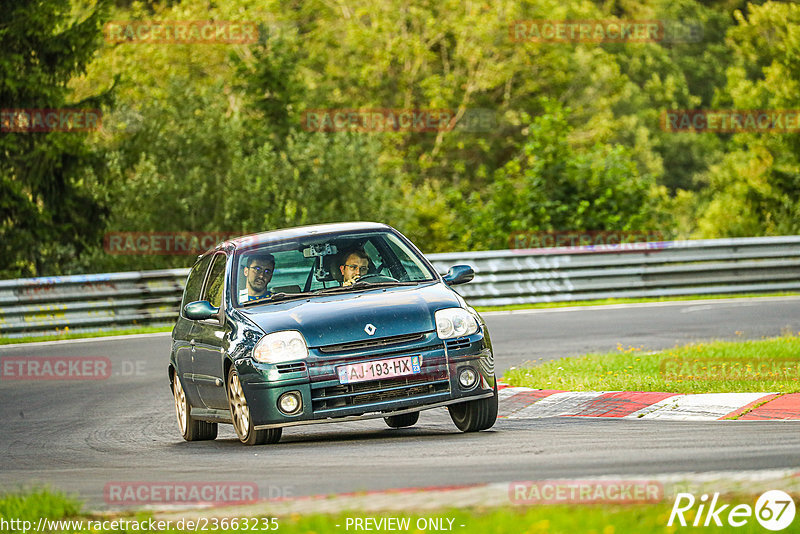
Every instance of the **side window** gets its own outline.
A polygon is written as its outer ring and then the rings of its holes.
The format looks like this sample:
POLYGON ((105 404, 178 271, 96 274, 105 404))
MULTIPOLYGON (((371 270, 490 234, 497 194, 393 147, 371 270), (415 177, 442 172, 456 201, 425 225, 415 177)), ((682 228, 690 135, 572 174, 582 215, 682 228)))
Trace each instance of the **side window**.
POLYGON ((191 270, 187 280, 181 305, 181 312, 188 303, 200 300, 200 293, 203 281, 209 265, 211 261, 211 257, 210 255, 203 258, 194 265, 191 270))
POLYGON ((392 235, 386 241, 388 245, 395 257, 400 258, 400 265, 395 265, 401 280, 418 280, 431 279, 430 275, 425 267, 416 255, 392 235))
POLYGON ((207 283, 201 300, 207 300, 213 307, 220 307, 222 301, 222 297, 226 260, 225 254, 218 254, 214 256, 207 283))
POLYGON ((368 256, 371 264, 371 272, 375 271, 376 273, 391 276, 388 263, 381 255, 378 250, 372 242, 373 241, 369 241, 364 244, 363 249, 368 256))

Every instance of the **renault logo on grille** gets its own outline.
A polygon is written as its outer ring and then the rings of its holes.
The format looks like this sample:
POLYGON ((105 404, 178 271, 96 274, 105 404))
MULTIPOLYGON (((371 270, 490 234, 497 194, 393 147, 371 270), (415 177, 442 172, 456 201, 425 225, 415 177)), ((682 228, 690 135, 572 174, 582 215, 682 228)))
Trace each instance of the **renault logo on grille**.
POLYGON ((369 323, 365 326, 364 330, 367 334, 371 336, 375 333, 376 329, 376 327, 369 323))

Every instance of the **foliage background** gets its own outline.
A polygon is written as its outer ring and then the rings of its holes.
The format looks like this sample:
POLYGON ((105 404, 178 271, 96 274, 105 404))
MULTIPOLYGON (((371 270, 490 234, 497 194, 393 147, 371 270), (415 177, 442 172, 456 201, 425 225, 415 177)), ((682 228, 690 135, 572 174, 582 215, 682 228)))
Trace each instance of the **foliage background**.
POLYGON ((508 248, 509 233, 520 230, 658 230, 668 237, 685 238, 795 234, 800 233, 800 142, 796 134, 667 133, 659 125, 664 109, 800 109, 800 7, 795 3, 727 0, 470 1, 380 0, 374 2, 243 0, 210 1, 4 0, 0 16, 0 108, 53 107, 102 107, 103 129, 89 133, 0 133, 0 274, 1 278, 187 266, 192 256, 114 256, 102 251, 102 234, 118 231, 222 231, 248 233, 295 225, 352 220, 376 220, 394 225, 427 252, 508 248), (488 131, 365 133, 306 132, 300 125, 303 111, 322 108, 489 109, 497 120, 488 131), (511 42, 508 27, 514 20, 616 19, 675 20, 703 29, 698 39, 623 44, 511 42), (103 39, 102 25, 111 20, 232 20, 258 23, 260 42, 248 45, 108 43, 103 39))

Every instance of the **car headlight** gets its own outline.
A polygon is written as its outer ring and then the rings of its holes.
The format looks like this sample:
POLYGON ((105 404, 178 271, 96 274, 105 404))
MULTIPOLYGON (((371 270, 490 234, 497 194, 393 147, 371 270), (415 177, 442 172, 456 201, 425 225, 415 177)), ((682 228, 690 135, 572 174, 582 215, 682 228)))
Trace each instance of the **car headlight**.
POLYGON ((305 340, 300 332, 293 330, 287 330, 265 335, 257 344, 253 350, 253 357, 258 361, 264 363, 279 363, 294 360, 307 358, 308 354, 308 350, 305 340))
POLYGON ((440 339, 447 339, 470 335, 478 331, 478 324, 474 316, 462 308, 449 308, 435 311, 435 318, 437 334, 440 339))

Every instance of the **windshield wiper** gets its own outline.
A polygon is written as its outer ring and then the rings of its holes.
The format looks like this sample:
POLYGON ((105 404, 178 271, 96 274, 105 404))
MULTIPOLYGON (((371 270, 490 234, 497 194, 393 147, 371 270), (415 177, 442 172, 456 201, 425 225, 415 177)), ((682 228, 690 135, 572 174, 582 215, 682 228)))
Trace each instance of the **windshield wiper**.
POLYGON ((401 286, 418 285, 419 282, 413 281, 386 281, 374 282, 364 281, 354 282, 351 287, 358 288, 378 287, 385 286, 401 286))
POLYGON ((321 288, 314 291, 314 293, 318 294, 323 293, 333 293, 337 292, 350 290, 353 286, 334 286, 326 288, 321 288))
POLYGON ((387 281, 375 282, 361 281, 348 286, 338 286, 323 288, 308 292, 292 293, 279 292, 267 297, 249 301, 242 303, 243 308, 254 305, 298 298, 304 298, 318 295, 322 293, 329 294, 353 290, 374 288, 381 287, 408 286, 418 285, 421 281, 387 281))
POLYGON ((241 305, 245 307, 253 305, 274 302, 282 300, 288 300, 296 298, 305 298, 311 296, 315 296, 313 292, 290 293, 280 292, 267 297, 248 301, 241 305))
POLYGON ((420 283, 416 281, 392 281, 370 282, 364 281, 362 282, 355 282, 354 284, 347 286, 339 286, 320 289, 316 290, 317 293, 333 293, 344 292, 355 289, 364 289, 382 287, 405 286, 417 285, 420 283))

